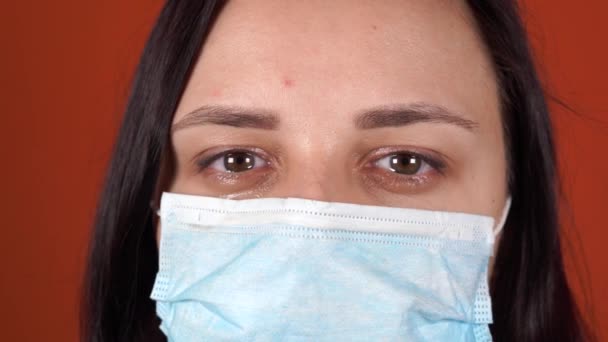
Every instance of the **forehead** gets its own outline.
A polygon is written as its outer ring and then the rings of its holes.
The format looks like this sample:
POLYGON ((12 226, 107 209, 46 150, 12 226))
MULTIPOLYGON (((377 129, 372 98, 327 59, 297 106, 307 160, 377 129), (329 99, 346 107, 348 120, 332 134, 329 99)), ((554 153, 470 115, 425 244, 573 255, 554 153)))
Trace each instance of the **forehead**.
POLYGON ((318 113, 327 110, 342 113, 350 113, 359 108, 389 103, 422 101, 434 103, 468 115, 481 122, 484 118, 474 117, 497 108, 496 86, 487 53, 475 29, 474 22, 464 1, 374 0, 319 0, 296 1, 292 0, 230 0, 220 14, 210 33, 198 59, 175 116, 175 121, 188 112, 208 103, 263 107, 279 109, 296 108, 318 113))

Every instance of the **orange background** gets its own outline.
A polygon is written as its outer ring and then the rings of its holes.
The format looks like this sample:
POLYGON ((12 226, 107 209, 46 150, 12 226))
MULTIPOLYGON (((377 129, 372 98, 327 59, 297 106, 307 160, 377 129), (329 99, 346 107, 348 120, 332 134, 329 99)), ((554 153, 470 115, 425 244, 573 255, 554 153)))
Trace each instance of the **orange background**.
MULTIPOLYGON (((160 0, 106 0, 100 1, 56 0, 52 1, 4 1, 0 6, 0 108, 2 115, 0 148, 2 189, 0 196, 0 219, 3 227, 0 240, 0 313, 1 339, 8 341, 76 341, 78 334, 78 295, 95 204, 128 91, 129 81, 146 37, 162 4, 160 0)), ((552 102, 551 107, 557 124, 560 167, 564 177, 564 186, 573 209, 566 219, 573 222, 577 231, 568 233, 569 241, 579 241, 585 256, 569 267, 590 280, 587 284, 591 291, 588 301, 595 309, 595 324, 604 339, 608 339, 608 234, 606 201, 608 193, 608 106, 603 100, 606 96, 608 49, 606 37, 608 33, 608 2, 603 0, 585 1, 583 6, 571 0, 526 0, 524 15, 549 92, 567 103, 576 114, 552 102), (580 261, 586 261, 587 273, 580 261)), ((578 298, 583 298, 581 286, 576 286, 578 298)))

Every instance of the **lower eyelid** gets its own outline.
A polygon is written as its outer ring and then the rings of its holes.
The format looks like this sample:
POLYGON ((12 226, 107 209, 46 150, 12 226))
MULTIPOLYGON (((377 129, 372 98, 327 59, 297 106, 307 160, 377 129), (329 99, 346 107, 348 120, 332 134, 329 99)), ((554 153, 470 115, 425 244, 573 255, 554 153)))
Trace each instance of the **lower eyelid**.
POLYGON ((391 193, 404 194, 414 194, 423 191, 433 186, 436 182, 440 180, 440 175, 436 170, 432 168, 422 174, 410 175, 401 174, 383 169, 373 168, 365 173, 362 179, 370 191, 387 191, 391 193))

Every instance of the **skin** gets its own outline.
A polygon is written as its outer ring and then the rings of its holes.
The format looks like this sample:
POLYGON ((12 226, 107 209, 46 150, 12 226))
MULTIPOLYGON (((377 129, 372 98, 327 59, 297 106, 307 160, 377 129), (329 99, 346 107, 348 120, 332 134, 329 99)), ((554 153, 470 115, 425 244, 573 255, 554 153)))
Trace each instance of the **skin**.
POLYGON ((240 199, 259 197, 296 197, 327 201, 462 212, 491 216, 498 222, 507 196, 506 163, 497 84, 488 53, 478 34, 469 10, 464 1, 320 0, 232 0, 224 8, 208 37, 174 115, 170 151, 165 157, 159 190, 180 193, 240 199), (387 127, 362 129, 354 124, 360 113, 371 108, 423 108, 421 102, 435 107, 423 111, 433 114, 438 107, 459 119, 424 121, 406 119, 413 114, 397 112, 391 120, 377 119, 392 124, 387 127), (273 127, 251 127, 251 122, 218 112, 209 123, 192 117, 192 112, 204 106, 229 106, 274 117, 273 127), (413 176, 396 173, 387 164, 391 155, 413 153, 425 155, 444 164, 440 170, 425 162, 413 176), (221 153, 235 149, 250 151, 257 165, 243 172, 226 172, 221 153), (215 156, 219 157, 203 168, 199 162, 215 156))

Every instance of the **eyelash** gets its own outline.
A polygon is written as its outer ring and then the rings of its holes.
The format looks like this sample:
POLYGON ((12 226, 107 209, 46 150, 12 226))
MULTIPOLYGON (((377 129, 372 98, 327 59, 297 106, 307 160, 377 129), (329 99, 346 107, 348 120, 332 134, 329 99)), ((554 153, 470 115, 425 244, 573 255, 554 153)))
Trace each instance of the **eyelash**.
MULTIPOLYGON (((203 159, 198 163, 199 171, 202 171, 210 167, 217 162, 222 162, 222 158, 224 158, 227 154, 234 153, 245 153, 253 155, 255 168, 259 168, 258 165, 259 164, 257 160, 260 159, 264 161, 265 167, 270 163, 258 155, 258 153, 243 149, 233 149, 231 150, 227 150, 216 154, 208 158, 203 159)), ((238 174, 232 172, 226 171, 222 171, 225 173, 238 174)), ((238 173, 243 173, 247 171, 245 171, 238 173)))
MULTIPOLYGON (((421 167, 421 169, 427 166, 438 172, 442 172, 445 167, 443 162, 434 158, 418 152, 406 151, 395 151, 391 153, 386 154, 382 157, 375 160, 372 164, 377 166, 382 161, 388 158, 398 155, 404 155, 414 157, 421 160, 423 164, 421 167)), ((394 174, 401 177, 415 177, 415 175, 411 175, 401 174, 395 171, 393 171, 394 174)), ((382 168, 388 171, 386 168, 382 168)))
MULTIPOLYGON (((421 160, 423 164, 431 168, 441 174, 443 174, 446 167, 445 162, 440 159, 418 151, 399 149, 394 149, 389 152, 382 152, 382 149, 373 154, 381 154, 381 157, 375 157, 368 165, 376 166, 383 159, 402 154, 412 156, 421 160)), ((259 168, 257 159, 262 159, 264 164, 261 167, 267 166, 272 163, 260 156, 261 153, 248 148, 236 148, 222 151, 209 157, 204 157, 200 160, 196 162, 197 166, 199 172, 203 172, 216 162, 221 162, 223 157, 231 153, 244 153, 252 155, 254 158, 254 170, 259 168)), ((401 174, 384 168, 385 172, 392 174, 397 177, 414 178, 420 175, 411 175, 401 174)), ((240 172, 217 171, 228 174, 241 174, 251 170, 246 171, 240 172)))

